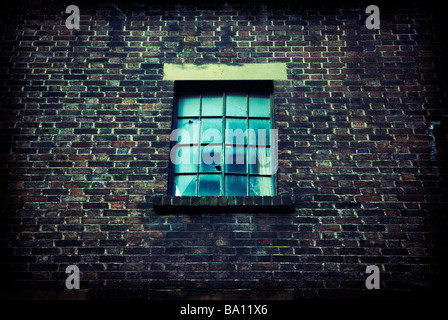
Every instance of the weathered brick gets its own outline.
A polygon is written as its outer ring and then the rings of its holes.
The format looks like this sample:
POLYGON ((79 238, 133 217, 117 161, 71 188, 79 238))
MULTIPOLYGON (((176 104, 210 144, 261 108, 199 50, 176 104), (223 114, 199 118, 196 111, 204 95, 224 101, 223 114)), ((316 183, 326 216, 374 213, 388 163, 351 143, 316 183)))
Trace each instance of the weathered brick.
POLYGON ((1 241, 8 284, 35 287, 58 286, 68 264, 78 264, 82 270, 82 286, 94 297, 122 295, 114 287, 141 286, 131 296, 148 297, 147 288, 156 289, 155 299, 166 294, 184 298, 200 289, 214 293, 232 289, 235 294, 242 289, 277 292, 287 284, 299 296, 366 296, 364 271, 367 264, 381 267, 381 292, 420 294, 443 286, 438 283, 446 266, 446 222, 442 209, 446 206, 447 144, 444 49, 440 13, 411 1, 405 6, 381 3, 381 31, 365 28, 365 8, 360 4, 307 4, 296 2, 257 3, 241 2, 199 4, 195 2, 173 5, 155 1, 146 9, 130 1, 101 6, 83 3, 80 30, 66 30, 61 15, 49 10, 45 1, 38 5, 31 0, 18 7, 5 6, 2 16, 2 94, 0 192, 1 241), (288 80, 273 82, 273 123, 279 130, 279 163, 275 197, 168 197, 170 167, 169 156, 175 101, 175 82, 163 80, 164 63, 233 64, 286 62, 288 80), (43 25, 22 17, 39 17, 43 25), (169 209, 164 216, 158 209, 169 209))

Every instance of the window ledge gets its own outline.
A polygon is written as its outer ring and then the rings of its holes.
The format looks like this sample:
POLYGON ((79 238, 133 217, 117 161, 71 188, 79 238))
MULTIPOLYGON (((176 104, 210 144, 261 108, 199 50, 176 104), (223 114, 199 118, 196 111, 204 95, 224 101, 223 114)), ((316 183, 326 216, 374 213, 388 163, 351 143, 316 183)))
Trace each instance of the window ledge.
POLYGON ((201 213, 285 213, 294 212, 294 197, 289 195, 267 196, 232 196, 228 197, 222 196, 217 197, 173 196, 162 195, 164 196, 155 196, 152 198, 154 211, 159 214, 188 213, 186 214, 201 213))

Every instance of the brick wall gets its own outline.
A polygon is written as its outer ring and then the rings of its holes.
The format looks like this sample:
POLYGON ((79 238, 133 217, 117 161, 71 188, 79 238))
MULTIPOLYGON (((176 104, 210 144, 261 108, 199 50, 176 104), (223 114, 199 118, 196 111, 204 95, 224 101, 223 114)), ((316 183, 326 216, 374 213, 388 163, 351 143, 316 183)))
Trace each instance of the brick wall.
POLYGON ((266 2, 191 3, 73 2, 81 8, 80 30, 68 30, 65 25, 67 3, 51 1, 11 1, 2 7, 0 74, 1 98, 1 214, 2 290, 30 290, 65 291, 66 266, 77 265, 81 272, 81 288, 91 298, 125 296, 151 298, 228 297, 294 298, 307 296, 399 296, 427 294, 442 289, 446 278, 446 195, 447 161, 446 37, 443 10, 422 4, 381 5, 381 29, 369 31, 365 25, 365 5, 359 2, 332 3, 266 2), (160 214, 153 211, 153 200, 168 193, 170 135, 172 125, 174 82, 163 80, 163 63, 228 64, 281 62, 287 64, 288 81, 274 81, 275 126, 279 134, 279 163, 277 194, 295 199, 293 212, 215 212, 160 214), (377 265, 381 271, 381 290, 366 290, 366 265, 377 265))

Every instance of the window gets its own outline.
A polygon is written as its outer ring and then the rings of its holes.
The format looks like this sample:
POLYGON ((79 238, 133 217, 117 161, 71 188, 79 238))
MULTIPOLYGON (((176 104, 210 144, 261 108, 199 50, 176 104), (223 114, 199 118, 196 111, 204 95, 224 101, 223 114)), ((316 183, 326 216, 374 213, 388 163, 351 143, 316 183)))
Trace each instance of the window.
POLYGON ((171 196, 275 196, 275 176, 277 157, 276 130, 272 129, 272 82, 268 81, 182 81, 176 83, 175 115, 171 137, 172 145, 170 156, 171 162, 171 196))

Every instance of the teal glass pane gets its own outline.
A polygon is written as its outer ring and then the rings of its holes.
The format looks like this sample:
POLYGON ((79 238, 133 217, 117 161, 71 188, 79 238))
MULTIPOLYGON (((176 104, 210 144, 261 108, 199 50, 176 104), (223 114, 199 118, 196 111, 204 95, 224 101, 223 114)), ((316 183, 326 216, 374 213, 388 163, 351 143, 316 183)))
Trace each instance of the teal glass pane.
POLYGON ((271 196, 273 195, 273 191, 272 178, 270 177, 254 176, 250 176, 250 180, 249 184, 250 190, 250 195, 253 196, 271 196))
POLYGON ((247 176, 245 175, 226 175, 225 178, 225 195, 228 196, 247 196, 247 176))
POLYGON ((222 143, 222 118, 202 118, 201 121, 201 143, 222 143))
POLYGON ((195 93, 189 93, 187 94, 181 94, 178 98, 178 116, 181 117, 199 117, 200 109, 200 95, 195 93))
POLYGON ((272 174, 271 162, 270 155, 270 148, 260 148, 250 147, 248 156, 249 156, 248 160, 249 166, 249 172, 252 174, 272 174))
POLYGON ((265 94, 250 94, 249 97, 249 117, 270 117, 270 102, 269 95, 265 94))
POLYGON ((226 146, 225 149, 226 154, 225 155, 225 173, 247 173, 247 148, 238 146, 234 147, 235 146, 226 146))
POLYGON ((174 132, 178 143, 187 144, 199 143, 199 134, 200 124, 198 119, 178 119, 177 128, 174 132))
POLYGON ((222 145, 208 145, 206 146, 201 146, 201 162, 199 168, 199 172, 212 172, 217 173, 222 172, 222 145))
POLYGON ((247 144, 247 120, 245 119, 226 118, 225 135, 225 143, 235 145, 247 144))
POLYGON ((170 158, 174 165, 174 173, 192 173, 197 172, 199 160, 198 155, 198 146, 185 146, 175 145, 171 151, 170 158))
POLYGON ((220 196, 221 190, 220 185, 221 179, 221 175, 215 175, 208 174, 204 175, 199 175, 199 189, 198 196, 220 196))
POLYGON ((223 114, 223 94, 221 93, 207 93, 202 96, 202 116, 222 116, 223 114))
POLYGON ((177 175, 179 176, 175 176, 174 187, 174 195, 177 196, 195 196, 196 194, 196 190, 197 176, 195 175, 177 175))
POLYGON ((259 119, 250 119, 249 122, 249 144, 252 145, 270 145, 270 122, 269 120, 259 119))
POLYGON ((247 115, 247 95, 243 93, 228 93, 226 97, 226 115, 229 116, 239 116, 246 117, 247 115))

